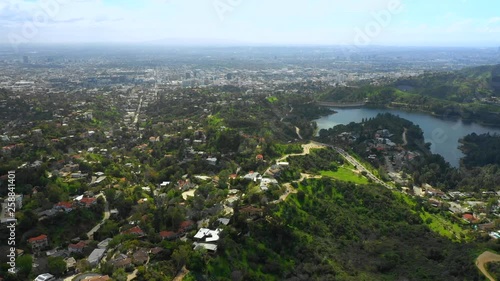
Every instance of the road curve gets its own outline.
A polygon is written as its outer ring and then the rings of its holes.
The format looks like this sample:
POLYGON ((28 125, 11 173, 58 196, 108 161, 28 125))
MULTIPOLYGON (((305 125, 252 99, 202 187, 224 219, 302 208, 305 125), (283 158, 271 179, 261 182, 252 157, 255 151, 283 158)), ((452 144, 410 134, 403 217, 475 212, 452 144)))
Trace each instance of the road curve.
POLYGON ((109 208, 109 204, 104 194, 100 193, 97 197, 103 197, 103 198, 105 202, 105 207, 104 216, 103 220, 88 232, 87 235, 89 238, 89 239, 94 236, 92 235, 99 230, 99 229, 105 221, 109 219, 110 215, 109 208))
POLYGON ((489 251, 484 251, 476 260, 476 265, 481 272, 491 281, 496 281, 494 277, 490 275, 490 274, 486 269, 486 264, 492 262, 500 262, 500 255, 494 253, 489 251))

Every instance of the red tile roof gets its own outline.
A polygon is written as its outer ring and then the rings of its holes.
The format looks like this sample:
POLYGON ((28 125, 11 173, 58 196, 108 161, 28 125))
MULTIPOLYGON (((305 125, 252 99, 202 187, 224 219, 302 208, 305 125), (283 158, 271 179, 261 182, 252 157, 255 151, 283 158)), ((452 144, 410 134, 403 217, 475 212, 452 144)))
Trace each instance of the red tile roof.
POLYGON ((82 203, 86 204, 88 206, 92 205, 96 200, 96 198, 92 198, 86 197, 87 198, 83 198, 79 201, 82 203))
POLYGON ((69 209, 73 207, 72 203, 70 202, 60 202, 56 204, 56 207, 61 207, 69 209))
POLYGON ((162 231, 158 234, 163 238, 168 238, 173 237, 177 235, 178 234, 172 231, 162 231))
POLYGON ((463 215, 462 217, 467 220, 469 221, 473 221, 477 219, 471 214, 463 214, 463 215))
POLYGON ((40 235, 36 237, 29 238, 28 241, 30 243, 37 243, 42 242, 47 240, 47 235, 43 234, 41 235, 40 235))
POLYGON ((180 225, 180 230, 182 231, 186 231, 195 224, 194 223, 193 221, 183 221, 180 225))
POLYGON ((143 236, 144 234, 144 233, 140 227, 138 226, 136 226, 134 227, 122 232, 124 234, 134 234, 139 236, 143 236))
POLYGON ((79 249, 83 249, 86 245, 86 243, 82 241, 79 242, 75 244, 69 244, 68 248, 79 249))

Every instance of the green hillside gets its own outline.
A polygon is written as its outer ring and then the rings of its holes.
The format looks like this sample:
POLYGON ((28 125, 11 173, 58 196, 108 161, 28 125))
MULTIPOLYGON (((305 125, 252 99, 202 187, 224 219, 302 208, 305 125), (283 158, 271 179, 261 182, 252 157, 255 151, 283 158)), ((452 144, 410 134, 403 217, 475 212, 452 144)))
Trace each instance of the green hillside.
POLYGON ((463 69, 459 71, 447 72, 427 73, 416 77, 400 79, 387 85, 378 86, 362 84, 357 86, 343 87, 337 87, 319 95, 318 100, 321 101, 347 103, 367 101, 367 105, 382 107, 391 107, 424 111, 440 116, 453 117, 460 117, 467 120, 480 122, 486 124, 495 125, 500 123, 500 65, 496 65, 463 69))
POLYGON ((340 182, 325 178, 320 180, 308 180, 300 183, 298 194, 291 195, 285 203, 275 205, 266 210, 263 217, 254 221, 247 221, 248 217, 237 211, 235 217, 235 228, 226 232, 219 247, 219 255, 210 260, 206 266, 195 266, 196 270, 192 272, 197 280, 462 280, 478 280, 478 272, 474 265, 474 260, 477 250, 474 244, 453 242, 434 232, 422 222, 421 205, 410 199, 377 186, 356 185, 351 183, 340 182), (406 201, 414 202, 409 205, 406 201))
POLYGON ((466 69, 454 72, 436 73, 428 73, 417 77, 398 80, 393 86, 403 89, 407 89, 407 92, 456 102, 471 102, 476 99, 500 96, 500 65, 484 66, 466 69))

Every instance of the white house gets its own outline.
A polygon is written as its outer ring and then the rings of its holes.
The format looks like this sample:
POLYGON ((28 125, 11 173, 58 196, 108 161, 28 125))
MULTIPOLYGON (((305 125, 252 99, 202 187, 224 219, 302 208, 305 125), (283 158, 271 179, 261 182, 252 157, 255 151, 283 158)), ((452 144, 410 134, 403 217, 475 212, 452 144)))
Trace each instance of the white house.
POLYGON ((206 159, 209 164, 212 165, 216 165, 217 163, 217 158, 215 157, 210 157, 206 159))
POLYGON ((221 230, 221 229, 212 230, 205 228, 201 228, 198 232, 194 237, 194 238, 208 242, 215 242, 219 240, 219 234, 221 230))
POLYGON ((213 244, 205 243, 199 243, 195 242, 193 243, 194 247, 194 250, 199 250, 197 249, 203 248, 209 251, 216 252, 217 248, 217 245, 213 244))
POLYGON ((262 178, 262 176, 257 172, 251 172, 249 173, 243 177, 245 179, 254 181, 261 180, 262 178))

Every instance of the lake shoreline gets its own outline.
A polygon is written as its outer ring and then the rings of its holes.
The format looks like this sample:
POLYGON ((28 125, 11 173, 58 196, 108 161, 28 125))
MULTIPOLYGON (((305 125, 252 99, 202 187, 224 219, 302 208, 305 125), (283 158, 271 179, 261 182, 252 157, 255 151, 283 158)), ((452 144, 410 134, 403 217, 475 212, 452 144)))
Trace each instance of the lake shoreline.
POLYGON ((334 108, 337 112, 312 121, 316 122, 318 131, 322 129, 328 129, 340 124, 347 124, 351 122, 358 123, 367 118, 374 118, 377 114, 387 112, 408 120, 419 126, 424 133, 425 142, 431 143, 430 149, 432 153, 441 155, 452 167, 460 168, 460 159, 465 156, 459 148, 460 144, 458 140, 471 133, 483 134, 488 132, 493 133, 500 133, 500 128, 486 125, 476 122, 469 122, 460 118, 445 118, 417 110, 405 110, 397 108, 366 106, 355 108, 334 108))
MULTIPOLYGON (((480 119, 474 118, 466 118, 462 116, 458 115, 454 115, 438 114, 434 112, 428 110, 416 108, 408 108, 396 106, 384 105, 376 105, 368 104, 352 106, 350 105, 335 105, 337 106, 322 105, 318 104, 318 106, 324 107, 328 107, 332 109, 354 109, 358 108, 381 109, 390 109, 403 111, 411 113, 414 112, 420 113, 424 113, 437 118, 445 120, 457 121, 461 121, 465 123, 475 123, 487 127, 491 127, 495 129, 500 129, 500 119, 498 123, 487 123, 480 119)), ((327 115, 323 115, 322 117, 329 116, 327 115)))

